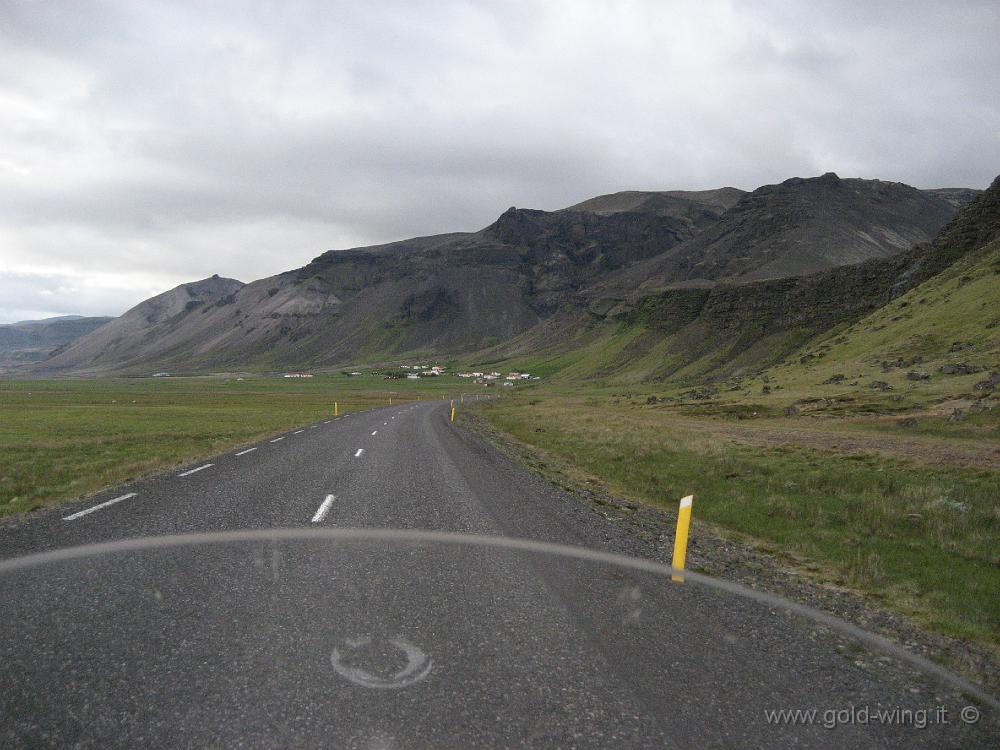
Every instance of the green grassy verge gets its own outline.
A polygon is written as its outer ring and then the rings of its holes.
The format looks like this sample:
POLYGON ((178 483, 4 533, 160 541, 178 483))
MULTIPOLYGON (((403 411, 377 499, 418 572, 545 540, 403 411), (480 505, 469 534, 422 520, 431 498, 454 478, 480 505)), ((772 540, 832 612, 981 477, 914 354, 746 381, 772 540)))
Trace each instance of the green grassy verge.
POLYGON ((0 380, 0 515, 21 512, 88 493, 139 476, 162 467, 178 464, 330 415, 336 399, 342 414, 388 404, 390 396, 399 400, 448 397, 462 388, 454 377, 387 381, 375 376, 318 375, 310 379, 287 379, 279 377, 215 377, 76 380, 0 380))
POLYGON ((702 432, 686 431, 669 411, 612 403, 605 399, 535 391, 483 407, 484 414, 496 428, 578 466, 584 473, 600 477, 618 494, 671 507, 684 493, 696 494, 695 519, 702 519, 766 542, 771 551, 814 563, 808 567, 823 579, 860 590, 938 632, 983 643, 995 651, 1000 638, 1000 471, 925 467, 874 454, 845 455, 794 446, 770 447, 743 444, 702 432))

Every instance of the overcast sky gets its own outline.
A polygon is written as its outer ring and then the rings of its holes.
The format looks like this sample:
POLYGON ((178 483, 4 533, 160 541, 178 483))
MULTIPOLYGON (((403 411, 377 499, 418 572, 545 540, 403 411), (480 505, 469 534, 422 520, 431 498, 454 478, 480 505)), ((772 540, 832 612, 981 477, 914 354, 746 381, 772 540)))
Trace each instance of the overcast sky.
POLYGON ((485 226, 510 205, 551 209, 622 189, 699 189, 729 185, 744 188, 825 172, 902 181, 919 187, 986 186, 1000 168, 1000 2, 899 2, 562 2, 203 2, 0 0, 0 322, 65 314, 117 314, 154 293, 215 273, 249 281, 302 265, 325 250, 485 226))

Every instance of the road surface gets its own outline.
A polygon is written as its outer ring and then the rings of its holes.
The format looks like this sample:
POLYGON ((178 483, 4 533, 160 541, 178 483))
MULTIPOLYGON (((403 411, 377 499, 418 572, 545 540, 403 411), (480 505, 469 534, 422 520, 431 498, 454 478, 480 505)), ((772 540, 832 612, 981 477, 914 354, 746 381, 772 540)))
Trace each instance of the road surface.
MULTIPOLYGON (((958 711, 969 702, 897 665, 849 645, 820 628, 759 603, 619 566, 494 547, 305 538, 131 549, 24 568, 0 575, 1 744, 5 747, 76 744, 81 746, 416 747, 971 747, 989 742, 983 727, 961 723, 958 711), (768 718, 769 710, 817 710, 807 725, 790 726, 768 718), (920 711, 862 722, 844 712, 863 708, 920 711)), ((629 535, 563 492, 511 462, 481 439, 449 421, 447 402, 416 402, 333 418, 0 527, 0 560, 81 545, 146 537, 240 530, 378 528, 428 530, 545 541, 650 558, 664 554, 629 535)))

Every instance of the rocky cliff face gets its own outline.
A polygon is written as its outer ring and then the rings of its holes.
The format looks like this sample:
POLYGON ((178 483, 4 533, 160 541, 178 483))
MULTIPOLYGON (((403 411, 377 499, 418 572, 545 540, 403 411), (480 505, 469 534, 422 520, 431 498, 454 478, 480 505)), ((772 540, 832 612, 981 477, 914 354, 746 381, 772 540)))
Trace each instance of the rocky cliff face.
POLYGON ((926 192, 898 183, 856 179, 841 179, 833 173, 810 179, 793 178, 776 185, 764 186, 746 195, 721 217, 720 221, 694 238, 624 272, 611 282, 619 289, 653 288, 679 282, 706 281, 742 281, 799 276, 841 266, 894 255, 922 242, 928 242, 954 214, 963 196, 956 192, 947 199, 932 191, 926 192))
POLYGON ((640 327, 652 335, 643 336, 644 349, 631 352, 636 358, 667 337, 671 337, 671 353, 655 376, 664 377, 711 353, 715 376, 722 376, 737 363, 746 364, 744 353, 756 348, 751 360, 762 366, 785 358, 807 337, 856 320, 875 311, 953 265, 957 261, 1000 237, 1000 176, 991 187, 963 206, 932 242, 918 245, 903 253, 807 275, 741 283, 719 283, 702 286, 674 286, 620 298, 588 294, 578 296, 576 312, 567 312, 550 322, 550 328, 563 330, 558 335, 538 333, 538 340, 569 341, 584 311, 594 325, 640 327))

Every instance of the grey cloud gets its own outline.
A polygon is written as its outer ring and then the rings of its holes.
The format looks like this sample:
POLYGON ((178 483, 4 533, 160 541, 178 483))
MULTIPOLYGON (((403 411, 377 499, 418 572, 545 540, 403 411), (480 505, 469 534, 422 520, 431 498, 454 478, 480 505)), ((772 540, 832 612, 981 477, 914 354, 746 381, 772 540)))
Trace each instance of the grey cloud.
POLYGON ((246 280, 285 270, 331 248, 380 242, 414 235, 481 228, 509 205, 554 209, 596 194, 623 189, 753 187, 789 177, 834 170, 846 175, 902 180, 922 187, 986 185, 1000 163, 1000 46, 1000 7, 995 3, 724 3, 447 2, 335 3, 39 3, 11 1, 0 10, 0 296, 20 299, 16 309, 44 309, 40 286, 11 281, 16 273, 57 282, 68 278, 116 313, 154 289, 216 272, 246 280), (114 287, 116 277, 147 280, 123 291, 114 287))

